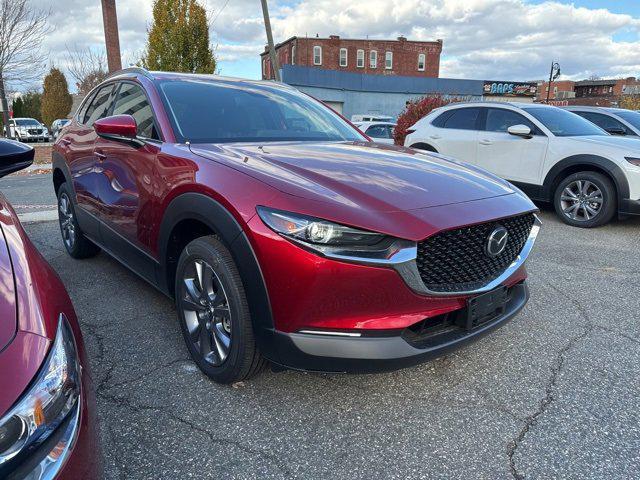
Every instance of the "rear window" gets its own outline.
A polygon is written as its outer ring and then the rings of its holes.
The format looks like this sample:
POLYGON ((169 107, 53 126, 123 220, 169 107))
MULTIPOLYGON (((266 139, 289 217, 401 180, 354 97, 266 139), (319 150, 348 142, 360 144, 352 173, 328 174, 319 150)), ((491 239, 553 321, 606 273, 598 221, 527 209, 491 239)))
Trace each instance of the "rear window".
POLYGON ((175 131, 180 140, 196 143, 260 142, 281 141, 363 141, 364 137, 329 108, 301 93, 267 85, 257 85, 195 80, 168 80, 159 83, 161 93, 175 131))

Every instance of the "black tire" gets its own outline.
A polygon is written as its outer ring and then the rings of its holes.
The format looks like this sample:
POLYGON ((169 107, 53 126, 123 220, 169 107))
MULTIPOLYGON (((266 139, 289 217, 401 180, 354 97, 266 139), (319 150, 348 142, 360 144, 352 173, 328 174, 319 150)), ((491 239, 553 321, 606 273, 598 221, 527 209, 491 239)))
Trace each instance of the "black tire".
POLYGON ((60 229, 64 246, 70 256, 76 259, 82 259, 92 257, 100 252, 100 248, 87 238, 78 224, 74 206, 71 200, 72 196, 68 184, 64 183, 59 187, 58 194, 58 213, 60 229))
POLYGON ((183 250, 178 263, 175 282, 175 300, 182 332, 187 347, 194 361, 203 372, 214 381, 225 384, 247 379, 259 372, 266 363, 256 346, 249 309, 243 285, 239 273, 228 249, 213 235, 192 240, 183 250), (222 312, 223 316, 218 316, 216 312, 222 312))
POLYGON ((591 171, 583 171, 568 176, 560 181, 554 193, 554 207, 559 218, 566 224, 583 228, 592 228, 601 226, 610 222, 616 214, 617 208, 617 195, 616 190, 611 180, 602 174, 591 171))

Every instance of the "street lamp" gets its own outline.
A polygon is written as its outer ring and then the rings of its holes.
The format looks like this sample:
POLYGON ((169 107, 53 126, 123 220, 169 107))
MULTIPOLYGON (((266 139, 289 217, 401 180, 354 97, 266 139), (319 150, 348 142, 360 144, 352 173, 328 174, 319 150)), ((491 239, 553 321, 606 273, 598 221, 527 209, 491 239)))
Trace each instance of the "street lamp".
POLYGON ((546 103, 548 104, 549 102, 552 82, 557 79, 560 75, 561 72, 559 63, 555 62, 552 62, 550 70, 549 80, 548 85, 546 103))

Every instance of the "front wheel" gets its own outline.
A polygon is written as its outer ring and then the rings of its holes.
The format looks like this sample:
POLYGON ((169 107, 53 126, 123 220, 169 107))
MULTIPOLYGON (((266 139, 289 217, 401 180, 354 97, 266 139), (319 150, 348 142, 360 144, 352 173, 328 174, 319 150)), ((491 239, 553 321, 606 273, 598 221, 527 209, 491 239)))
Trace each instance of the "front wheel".
POLYGON ((101 250, 97 246, 86 237, 78 224, 74 206, 71 200, 71 195, 67 184, 63 182, 58 191, 58 214, 61 233, 64 246, 71 257, 79 259, 95 256, 101 250))
POLYGON ((554 206, 557 214, 563 222, 576 227, 589 228, 597 227, 606 224, 611 221, 616 212, 616 191, 610 179, 597 172, 586 171, 573 174, 563 179, 556 189, 554 197, 554 206))
POLYGON ((241 278, 229 251, 216 237, 209 236, 196 239, 187 245, 181 255, 178 263, 175 288, 176 305, 184 339, 194 361, 205 374, 218 383, 230 383, 248 378, 261 370, 265 363, 256 345, 248 305, 241 278))

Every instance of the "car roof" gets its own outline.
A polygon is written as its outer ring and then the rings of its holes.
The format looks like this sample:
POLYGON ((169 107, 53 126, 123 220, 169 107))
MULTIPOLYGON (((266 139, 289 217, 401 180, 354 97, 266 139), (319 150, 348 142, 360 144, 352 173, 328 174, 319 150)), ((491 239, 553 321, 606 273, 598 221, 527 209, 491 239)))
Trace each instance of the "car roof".
POLYGON ((188 80, 198 80, 210 82, 228 83, 232 83, 244 86, 264 86, 277 87, 288 90, 297 90, 287 84, 270 80, 253 80, 244 78, 230 77, 213 74, 200 74, 177 72, 155 71, 149 71, 143 68, 135 67, 130 67, 114 72, 105 79, 105 81, 132 78, 143 76, 153 81, 160 81, 167 80, 171 81, 188 80))
POLYGON ((539 103, 505 102, 507 101, 471 101, 467 102, 456 102, 448 104, 439 109, 444 109, 460 107, 502 107, 506 106, 518 109, 539 108, 545 108, 550 109, 559 108, 555 106, 539 103))
POLYGON ((353 123, 361 127, 368 127, 374 125, 389 125, 394 126, 397 124, 393 122, 383 121, 359 121, 353 123))
POLYGON ((602 112, 615 114, 617 112, 624 111, 633 112, 633 110, 626 109, 620 108, 608 107, 586 106, 581 106, 575 105, 577 106, 572 106, 562 107, 570 111, 585 111, 598 112, 602 113, 602 112))

